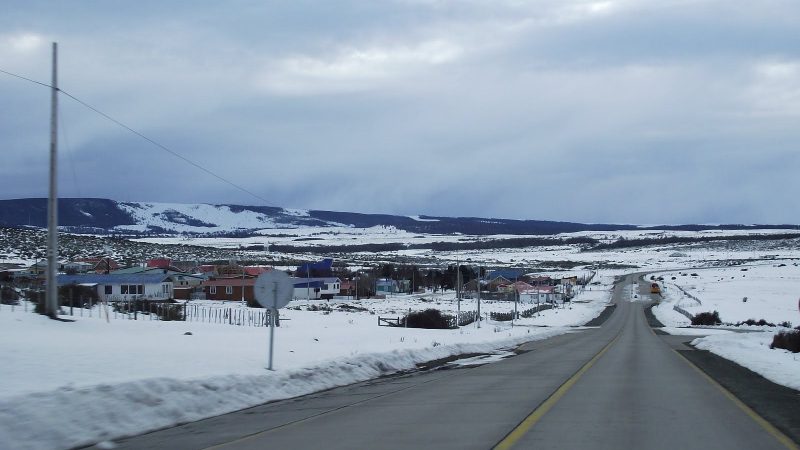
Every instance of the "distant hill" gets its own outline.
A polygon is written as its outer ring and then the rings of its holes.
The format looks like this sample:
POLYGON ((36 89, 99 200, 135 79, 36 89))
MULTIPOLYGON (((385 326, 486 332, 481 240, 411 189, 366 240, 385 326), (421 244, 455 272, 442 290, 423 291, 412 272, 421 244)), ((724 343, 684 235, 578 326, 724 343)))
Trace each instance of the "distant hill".
MULTIPOLYGON (((109 199, 87 198, 59 198, 59 226, 68 231, 77 233, 141 235, 152 234, 226 236, 245 236, 264 229, 288 229, 304 227, 343 227, 366 228, 379 226, 392 227, 410 232, 433 234, 451 234, 458 233, 476 235, 512 234, 517 235, 547 235, 583 231, 606 231, 642 229, 634 225, 586 224, 568 222, 461 217, 417 216, 404 216, 311 210, 299 210, 268 206, 189 204, 134 202, 119 202, 109 199)), ((0 226, 45 228, 47 220, 47 200, 43 198, 0 200, 0 226)), ((664 229, 694 231, 706 229, 799 228, 792 225, 681 225, 683 226, 649 227, 645 229, 664 229)))

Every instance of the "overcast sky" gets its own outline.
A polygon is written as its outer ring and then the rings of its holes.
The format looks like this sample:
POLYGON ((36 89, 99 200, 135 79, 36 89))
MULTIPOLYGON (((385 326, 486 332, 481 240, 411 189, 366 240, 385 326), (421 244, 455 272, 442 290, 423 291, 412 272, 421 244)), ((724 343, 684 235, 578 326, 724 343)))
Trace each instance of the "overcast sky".
MULTIPOLYGON (((436 0, 358 1, 2 1, 0 20, 0 68, 49 84, 51 41, 59 44, 59 87, 202 166, 256 194, 258 198, 225 184, 136 136, 62 95, 60 99, 60 196, 99 197, 128 201, 226 203, 377 213, 491 217, 638 224, 713 223, 800 223, 800 1, 780 0, 440 1, 436 0)), ((50 90, 0 73, 0 198, 47 197, 50 90)))

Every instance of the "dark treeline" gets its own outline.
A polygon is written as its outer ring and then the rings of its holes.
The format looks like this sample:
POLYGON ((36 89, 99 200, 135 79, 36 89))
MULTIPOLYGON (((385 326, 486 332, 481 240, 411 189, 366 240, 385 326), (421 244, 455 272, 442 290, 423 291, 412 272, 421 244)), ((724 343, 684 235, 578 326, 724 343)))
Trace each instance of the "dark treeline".
POLYGON ((687 244, 720 241, 756 241, 787 240, 800 238, 800 233, 780 233, 782 234, 758 235, 713 236, 699 237, 684 237, 676 236, 670 237, 650 238, 628 239, 623 238, 611 243, 599 244, 594 246, 589 250, 599 250, 649 246, 658 245, 687 244))
POLYGON ((391 243, 347 245, 303 246, 276 244, 268 246, 270 251, 288 253, 294 252, 311 253, 335 253, 358 252, 387 252, 413 249, 429 249, 437 251, 478 250, 506 248, 521 248, 539 246, 568 245, 585 245, 590 246, 598 244, 597 240, 586 237, 580 237, 564 239, 546 238, 524 238, 515 238, 466 242, 442 242, 407 244, 401 243, 391 243))

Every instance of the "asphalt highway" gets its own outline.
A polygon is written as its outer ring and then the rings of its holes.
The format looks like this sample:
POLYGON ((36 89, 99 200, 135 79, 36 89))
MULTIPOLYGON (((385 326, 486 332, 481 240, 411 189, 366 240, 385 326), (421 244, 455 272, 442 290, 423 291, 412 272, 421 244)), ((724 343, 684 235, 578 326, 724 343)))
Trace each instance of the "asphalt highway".
POLYGON ((520 448, 673 449, 775 449, 798 448, 795 444, 676 352, 676 341, 657 336, 647 324, 642 310, 649 300, 646 284, 630 276, 618 284, 613 293, 617 308, 603 326, 522 345, 520 355, 482 366, 429 371, 374 380, 249 409, 118 441, 118 448, 183 449, 227 449, 304 448, 346 449, 367 448, 392 449, 427 448, 458 449, 520 448))

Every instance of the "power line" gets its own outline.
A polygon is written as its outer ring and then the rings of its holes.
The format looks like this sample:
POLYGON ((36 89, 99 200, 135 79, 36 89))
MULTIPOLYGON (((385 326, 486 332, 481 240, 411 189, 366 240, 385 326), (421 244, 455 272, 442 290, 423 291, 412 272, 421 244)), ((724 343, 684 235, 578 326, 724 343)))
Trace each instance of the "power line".
MULTIPOLYGON (((58 88, 55 89, 83 106, 142 139, 191 165, 223 182, 268 204, 269 201, 247 189, 217 174, 212 171, 174 151, 162 144, 139 132, 118 120, 62 89, 58 88)), ((26 81, 52 89, 51 85, 0 69, 0 72, 26 81)))
POLYGON ((11 76, 22 79, 26 81, 50 88, 52 88, 52 86, 48 84, 33 80, 17 74, 6 71, 0 68, 0 72, 4 73, 11 76))

